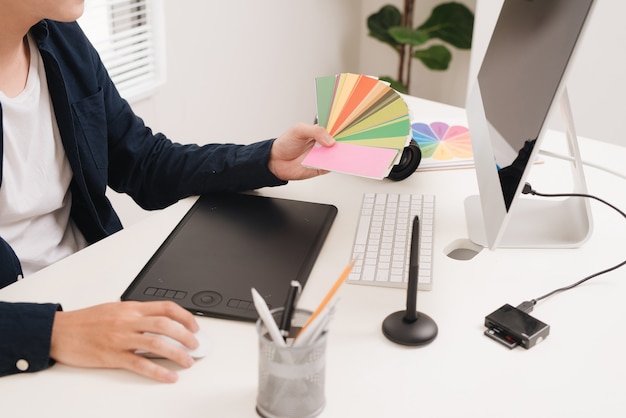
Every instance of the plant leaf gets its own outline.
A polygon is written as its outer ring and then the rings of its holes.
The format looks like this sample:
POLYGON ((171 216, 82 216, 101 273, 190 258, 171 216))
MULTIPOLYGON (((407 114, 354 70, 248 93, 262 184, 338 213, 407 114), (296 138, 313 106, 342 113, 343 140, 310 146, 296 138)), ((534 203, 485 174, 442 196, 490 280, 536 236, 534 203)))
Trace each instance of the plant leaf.
POLYGON ((422 61, 425 66, 432 70, 446 70, 449 66, 452 56, 452 55, 448 48, 442 45, 434 45, 426 49, 414 51, 414 57, 422 61))
POLYGON ((367 26, 369 30, 369 35, 384 43, 388 44, 395 49, 397 49, 399 45, 389 33, 389 28, 401 25, 402 19, 402 14, 395 6, 389 5, 385 5, 377 12, 371 15, 367 19, 367 26))
POLYGON ((473 30, 474 15, 465 5, 454 2, 448 2, 440 5, 434 8, 430 17, 421 25, 416 29, 428 32, 431 38, 438 38, 460 49, 469 49, 471 46, 473 30))
POLYGON ((407 44, 413 46, 419 46, 427 42, 430 38, 428 32, 408 28, 401 26, 397 26, 389 29, 389 33, 397 43, 402 44, 407 44))
POLYGON ((406 86, 402 83, 400 81, 396 80, 389 76, 381 76, 378 80, 384 81, 390 83, 390 87, 399 92, 402 93, 408 94, 408 90, 406 86))

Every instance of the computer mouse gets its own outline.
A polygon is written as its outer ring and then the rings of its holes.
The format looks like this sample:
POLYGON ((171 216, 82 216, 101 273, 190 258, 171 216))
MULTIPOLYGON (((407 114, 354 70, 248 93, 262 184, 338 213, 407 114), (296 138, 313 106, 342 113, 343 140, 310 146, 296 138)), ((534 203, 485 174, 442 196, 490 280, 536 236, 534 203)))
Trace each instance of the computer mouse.
MULTIPOLYGON (((208 335, 205 331, 201 330, 194 334, 199 343, 198 348, 192 350, 186 347, 181 343, 167 336, 148 333, 152 335, 156 335, 161 338, 176 346, 184 349, 190 354, 192 358, 199 359, 207 356, 210 351, 211 346, 211 342, 208 335)), ((135 352, 149 358, 163 358, 163 356, 141 350, 135 352)))

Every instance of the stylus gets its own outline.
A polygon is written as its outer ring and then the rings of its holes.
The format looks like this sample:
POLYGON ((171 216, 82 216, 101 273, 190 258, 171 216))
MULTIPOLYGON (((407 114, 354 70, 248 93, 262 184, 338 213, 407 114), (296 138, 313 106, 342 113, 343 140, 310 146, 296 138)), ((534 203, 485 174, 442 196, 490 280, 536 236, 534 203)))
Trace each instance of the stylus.
POLYGON ((297 298, 299 294, 301 287, 300 282, 293 280, 290 283, 290 287, 288 292, 281 319, 279 329, 282 336, 286 339, 289 333, 291 327, 291 323, 294 311, 297 298))
POLYGON ((407 292, 407 308, 405 320, 409 321, 413 321, 417 320, 416 304, 419 269, 419 240, 420 232, 419 217, 415 215, 413 222, 410 248, 409 265, 409 276, 407 292))
POLYGON ((280 347, 285 347, 286 344, 274 319, 265 301, 255 288, 251 288, 251 291, 255 307, 260 318, 267 329, 273 342, 280 347))
POLYGON ((332 298, 344 282, 352 269, 356 260, 353 259, 347 266, 328 292, 325 297, 320 304, 309 318, 296 337, 296 339, 300 336, 317 316, 321 313, 332 298))
POLYGON ((303 330, 303 331, 293 343, 293 347, 305 346, 315 341, 327 330, 328 326, 334 315, 335 307, 340 299, 337 296, 330 301, 326 307, 307 328, 303 330))

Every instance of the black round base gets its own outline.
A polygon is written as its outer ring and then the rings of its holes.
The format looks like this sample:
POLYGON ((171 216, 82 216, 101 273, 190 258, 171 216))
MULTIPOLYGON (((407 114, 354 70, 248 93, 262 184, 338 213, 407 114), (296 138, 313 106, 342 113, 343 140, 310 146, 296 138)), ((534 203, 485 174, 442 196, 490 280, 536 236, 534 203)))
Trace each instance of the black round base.
POLYGON ((405 320, 406 311, 398 311, 387 316, 382 325, 383 334, 390 340, 399 344, 413 346, 419 346, 428 344, 436 338, 438 332, 438 328, 434 320, 424 313, 416 312, 417 320, 409 321, 405 320))
POLYGON ((388 176, 389 180, 400 181, 407 178, 416 171, 421 161, 422 155, 421 150, 415 140, 411 140, 409 144, 404 149, 399 162, 397 165, 393 166, 388 176))

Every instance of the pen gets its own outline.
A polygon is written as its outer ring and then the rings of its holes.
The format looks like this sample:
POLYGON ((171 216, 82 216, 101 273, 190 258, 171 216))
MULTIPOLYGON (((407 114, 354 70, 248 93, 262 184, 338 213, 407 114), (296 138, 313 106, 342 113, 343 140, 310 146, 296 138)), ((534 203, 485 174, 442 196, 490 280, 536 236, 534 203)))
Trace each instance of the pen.
POLYGON ((264 324, 268 331, 272 340, 277 346, 285 348, 286 344, 280 333, 280 331, 265 301, 255 288, 251 288, 254 305, 260 318, 264 324))
POLYGON ((289 334, 289 331, 291 327, 291 323, 295 307, 296 300, 298 296, 301 289, 301 285, 298 281, 292 280, 290 283, 290 287, 288 292, 287 297, 281 319, 279 329, 284 339, 286 339, 289 334))

